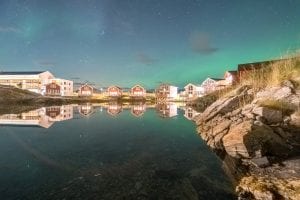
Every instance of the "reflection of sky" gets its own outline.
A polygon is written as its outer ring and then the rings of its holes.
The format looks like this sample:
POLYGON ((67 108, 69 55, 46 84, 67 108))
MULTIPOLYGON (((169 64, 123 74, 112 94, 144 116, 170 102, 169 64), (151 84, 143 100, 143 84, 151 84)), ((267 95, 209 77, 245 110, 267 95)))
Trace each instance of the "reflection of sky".
POLYGON ((230 184, 222 170, 220 162, 195 132, 195 128, 191 122, 184 119, 182 115, 171 118, 160 118, 154 109, 150 109, 141 117, 137 118, 131 115, 130 111, 126 110, 119 114, 117 118, 112 117, 102 112, 96 112, 88 118, 74 116, 73 120, 57 123, 49 129, 23 128, 12 127, 10 128, 0 127, 1 138, 0 143, 0 165, 0 185, 4 192, 1 197, 13 197, 17 195, 22 200, 25 194, 28 199, 44 199, 42 195, 54 195, 53 199, 60 199, 83 192, 85 197, 97 194, 97 198, 110 193, 117 195, 120 191, 120 187, 126 188, 126 196, 130 189, 134 188, 137 179, 144 182, 142 187, 151 186, 163 187, 163 182, 173 183, 174 179, 162 181, 158 178, 152 178, 154 170, 166 170, 175 169, 180 177, 189 178, 201 183, 204 188, 198 188, 197 191, 207 190, 211 193, 201 192, 202 198, 215 195, 215 199, 228 195, 230 184), (188 175, 196 173, 197 177, 192 178, 188 175), (95 184, 99 190, 93 190, 95 184), (218 187, 219 183, 223 187, 218 187), (68 189, 61 192, 64 188, 68 189))
POLYGON ((51 70, 56 76, 69 78, 80 77, 82 81, 88 80, 103 86, 114 84, 129 87, 136 83, 142 84, 148 87, 153 87, 160 81, 170 82, 182 86, 188 82, 200 82, 207 76, 222 76, 224 69, 234 69, 236 64, 274 58, 300 47, 300 28, 298 19, 300 18, 300 2, 295 0, 279 1, 270 0, 260 1, 240 1, 236 0, 228 2, 221 0, 206 1, 194 0, 157 0, 147 1, 117 0, 94 0, 86 1, 82 0, 70 1, 55 0, 51 1, 38 1, 32 0, 16 1, 2 0, 0 4, 0 70, 51 70))

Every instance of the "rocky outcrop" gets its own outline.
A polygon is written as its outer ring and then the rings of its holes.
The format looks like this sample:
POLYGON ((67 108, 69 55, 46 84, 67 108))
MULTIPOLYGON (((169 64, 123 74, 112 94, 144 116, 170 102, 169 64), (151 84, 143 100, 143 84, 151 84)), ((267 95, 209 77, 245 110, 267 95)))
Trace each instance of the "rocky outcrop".
POLYGON ((246 170, 241 177, 237 178, 237 189, 240 199, 300 199, 299 195, 300 177, 300 165, 299 160, 293 162, 298 168, 292 166, 290 158, 296 155, 300 155, 300 115, 298 110, 300 99, 300 92, 295 89, 294 85, 290 82, 286 80, 281 87, 273 87, 262 90, 255 94, 251 88, 245 86, 233 91, 231 95, 220 99, 212 104, 201 114, 195 118, 198 132, 201 136, 213 150, 224 153, 231 158, 226 160, 236 159, 236 163, 240 163, 240 167, 246 170), (265 100, 275 102, 275 105, 262 104, 265 100), (286 113, 285 105, 291 105, 286 113), (276 106, 276 102, 280 102, 280 106, 276 106))

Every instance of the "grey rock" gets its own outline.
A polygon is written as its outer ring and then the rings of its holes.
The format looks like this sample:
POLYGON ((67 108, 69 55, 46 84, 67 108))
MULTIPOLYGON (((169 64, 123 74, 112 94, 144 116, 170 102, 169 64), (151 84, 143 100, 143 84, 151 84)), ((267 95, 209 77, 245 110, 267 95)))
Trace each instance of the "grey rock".
POLYGON ((264 118, 267 122, 271 124, 273 123, 277 123, 281 122, 283 117, 282 116, 282 111, 272 109, 265 107, 256 107, 258 108, 254 108, 252 112, 255 114, 260 116, 264 118))
POLYGON ((266 167, 270 165, 269 161, 265 155, 264 157, 256 158, 252 158, 250 161, 250 163, 257 167, 266 167))

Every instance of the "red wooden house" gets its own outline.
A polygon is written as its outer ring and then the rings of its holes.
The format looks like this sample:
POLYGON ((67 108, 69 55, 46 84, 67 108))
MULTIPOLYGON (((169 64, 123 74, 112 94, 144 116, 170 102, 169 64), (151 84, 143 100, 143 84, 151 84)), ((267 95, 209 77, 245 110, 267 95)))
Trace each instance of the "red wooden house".
POLYGON ((121 97, 122 95, 122 89, 120 87, 116 86, 111 86, 107 88, 107 93, 109 97, 121 97))
POLYGON ((46 85, 46 95, 53 96, 60 96, 61 94, 61 89, 59 85, 55 83, 50 83, 46 85))
POLYGON ((145 97, 146 95, 146 91, 143 87, 139 85, 135 85, 135 86, 131 88, 130 93, 131 96, 134 97, 145 97))
POLYGON ((93 89, 94 91, 93 87, 87 84, 82 85, 79 89, 78 94, 78 96, 92 96, 93 94, 93 89))

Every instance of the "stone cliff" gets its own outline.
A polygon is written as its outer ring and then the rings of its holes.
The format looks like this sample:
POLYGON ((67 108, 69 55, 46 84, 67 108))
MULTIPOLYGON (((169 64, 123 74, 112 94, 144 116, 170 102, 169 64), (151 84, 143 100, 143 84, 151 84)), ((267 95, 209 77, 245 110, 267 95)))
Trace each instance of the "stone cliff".
POLYGON ((300 90, 296 89, 295 85, 289 81, 285 81, 281 86, 262 89, 257 91, 248 86, 242 86, 216 101, 204 110, 205 111, 194 119, 197 125, 197 130, 203 139, 223 159, 226 170, 236 183, 236 191, 240 199, 300 199, 300 95, 300 90))

